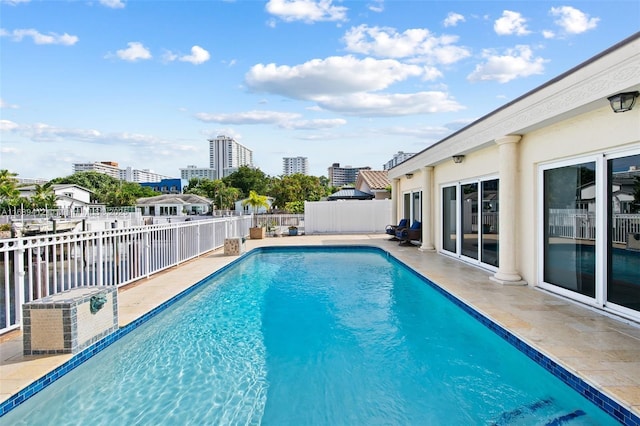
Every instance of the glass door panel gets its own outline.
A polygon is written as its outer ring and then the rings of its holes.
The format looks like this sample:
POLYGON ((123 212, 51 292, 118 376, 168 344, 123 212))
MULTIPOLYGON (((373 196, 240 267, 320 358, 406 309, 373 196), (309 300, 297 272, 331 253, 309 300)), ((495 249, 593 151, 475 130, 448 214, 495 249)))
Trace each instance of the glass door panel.
POLYGON ((595 297, 595 230, 596 216, 595 194, 597 194, 595 180, 595 162, 585 163, 545 170, 543 175, 544 185, 544 278, 545 282, 591 297, 595 297))
POLYGON ((499 246, 499 195, 498 191, 499 185, 499 179, 484 181, 481 184, 482 190, 481 194, 482 198, 481 227, 481 262, 494 266, 499 266, 498 262, 499 246))
POLYGON ((456 224, 457 222, 456 217, 457 213, 456 206, 456 187, 454 186, 443 188, 442 201, 443 210, 442 214, 443 228, 443 249, 456 254, 456 242, 457 228, 456 224))
POLYGON ((461 207, 462 221, 461 225, 462 237, 462 255, 475 259, 478 259, 478 184, 479 183, 461 184, 461 207))
POLYGON ((608 182, 607 186, 608 202, 608 223, 609 233, 607 251, 608 262, 607 281, 607 300, 616 304, 635 310, 640 311, 640 155, 631 156, 608 160, 608 182))

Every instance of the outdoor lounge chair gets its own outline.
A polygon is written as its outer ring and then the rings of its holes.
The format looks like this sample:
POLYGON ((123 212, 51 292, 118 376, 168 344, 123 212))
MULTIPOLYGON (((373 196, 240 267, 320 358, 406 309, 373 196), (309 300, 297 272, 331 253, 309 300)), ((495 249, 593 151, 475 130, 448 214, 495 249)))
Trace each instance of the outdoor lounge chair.
POLYGON ((421 240, 422 235, 421 226, 421 222, 416 220, 412 224, 410 228, 397 229, 396 234, 396 239, 400 240, 400 244, 411 244, 412 241, 417 241, 421 240))
POLYGON ((387 225, 385 229, 385 233, 392 236, 391 240, 396 240, 396 231, 400 229, 406 228, 408 224, 408 219, 401 219, 398 225, 387 225))

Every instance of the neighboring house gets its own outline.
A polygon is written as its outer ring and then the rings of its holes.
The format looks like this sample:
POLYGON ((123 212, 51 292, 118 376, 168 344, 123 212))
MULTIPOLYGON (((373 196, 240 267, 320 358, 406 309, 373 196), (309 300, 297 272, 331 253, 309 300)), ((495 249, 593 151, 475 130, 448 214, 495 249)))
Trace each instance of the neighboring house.
POLYGON ((211 212, 211 208, 212 200, 207 198, 192 194, 168 194, 137 199, 136 206, 141 211, 143 216, 174 216, 197 215, 206 214, 211 212))
POLYGON ((334 193, 327 197, 327 201, 346 200, 370 200, 375 197, 373 194, 364 192, 352 187, 345 187, 340 190, 334 193))
POLYGON ((258 214, 263 214, 268 212, 272 208, 274 201, 275 203, 275 198, 271 197, 267 197, 267 202, 269 206, 268 209, 264 207, 259 207, 256 212, 250 205, 243 205, 249 199, 247 198, 235 202, 235 212, 243 212, 247 214, 255 213, 258 214))
POLYGON ((420 152, 388 171, 392 184, 392 224, 404 218, 423 222, 421 250, 433 250, 457 260, 473 264, 492 272, 492 280, 501 284, 534 286, 604 311, 640 322, 640 215, 631 207, 638 205, 640 192, 631 191, 640 162, 640 104, 623 112, 614 112, 615 100, 624 95, 629 101, 636 98, 640 90, 640 32, 598 55, 488 114, 420 152))
POLYGON ((355 188, 360 191, 374 195, 374 199, 387 199, 391 198, 391 194, 389 190, 391 184, 389 180, 387 171, 362 170, 359 173, 356 181, 355 188))
MULTIPOLYGON (((104 205, 100 205, 91 203, 91 196, 93 192, 90 190, 75 184, 52 184, 51 189, 56 196, 56 204, 59 209, 72 209, 73 214, 80 214, 104 210, 104 205)), ((18 187, 21 196, 28 198, 36 194, 36 185, 30 185, 18 187)))

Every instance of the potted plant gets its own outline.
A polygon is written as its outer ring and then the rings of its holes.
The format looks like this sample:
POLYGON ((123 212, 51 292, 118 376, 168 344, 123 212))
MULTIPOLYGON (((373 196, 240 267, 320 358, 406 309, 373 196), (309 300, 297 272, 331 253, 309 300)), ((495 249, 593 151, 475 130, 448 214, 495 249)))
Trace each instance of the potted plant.
POLYGON ((296 236, 298 233, 298 228, 295 226, 289 226, 288 231, 289 229, 289 235, 292 236, 296 236))
MULTIPOLYGON (((254 215, 260 207, 269 208, 269 205, 267 200, 267 196, 258 194, 255 191, 251 190, 247 199, 243 201, 242 205, 244 206, 248 205, 252 208, 254 215)), ((264 239, 266 232, 266 226, 256 226, 250 228, 250 239, 264 239)))

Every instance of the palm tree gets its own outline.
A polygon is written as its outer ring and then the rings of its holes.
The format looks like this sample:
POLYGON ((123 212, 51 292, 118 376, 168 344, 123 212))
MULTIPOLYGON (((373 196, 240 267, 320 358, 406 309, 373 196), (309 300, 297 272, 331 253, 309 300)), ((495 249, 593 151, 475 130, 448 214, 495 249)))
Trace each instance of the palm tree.
MULTIPOLYGON (((256 213, 260 207, 270 208, 267 200, 267 196, 263 195, 259 195, 256 191, 251 190, 247 199, 242 202, 243 207, 244 206, 248 205, 252 207, 254 213, 256 213)), ((260 239, 264 238, 266 231, 265 225, 261 226, 257 226, 250 228, 250 237, 253 239, 260 239)))
POLYGON ((258 195, 256 191, 251 190, 247 199, 242 202, 242 205, 245 206, 249 205, 253 210, 254 213, 257 213, 258 209, 261 207, 268 209, 270 206, 268 202, 268 199, 266 195, 258 195))

